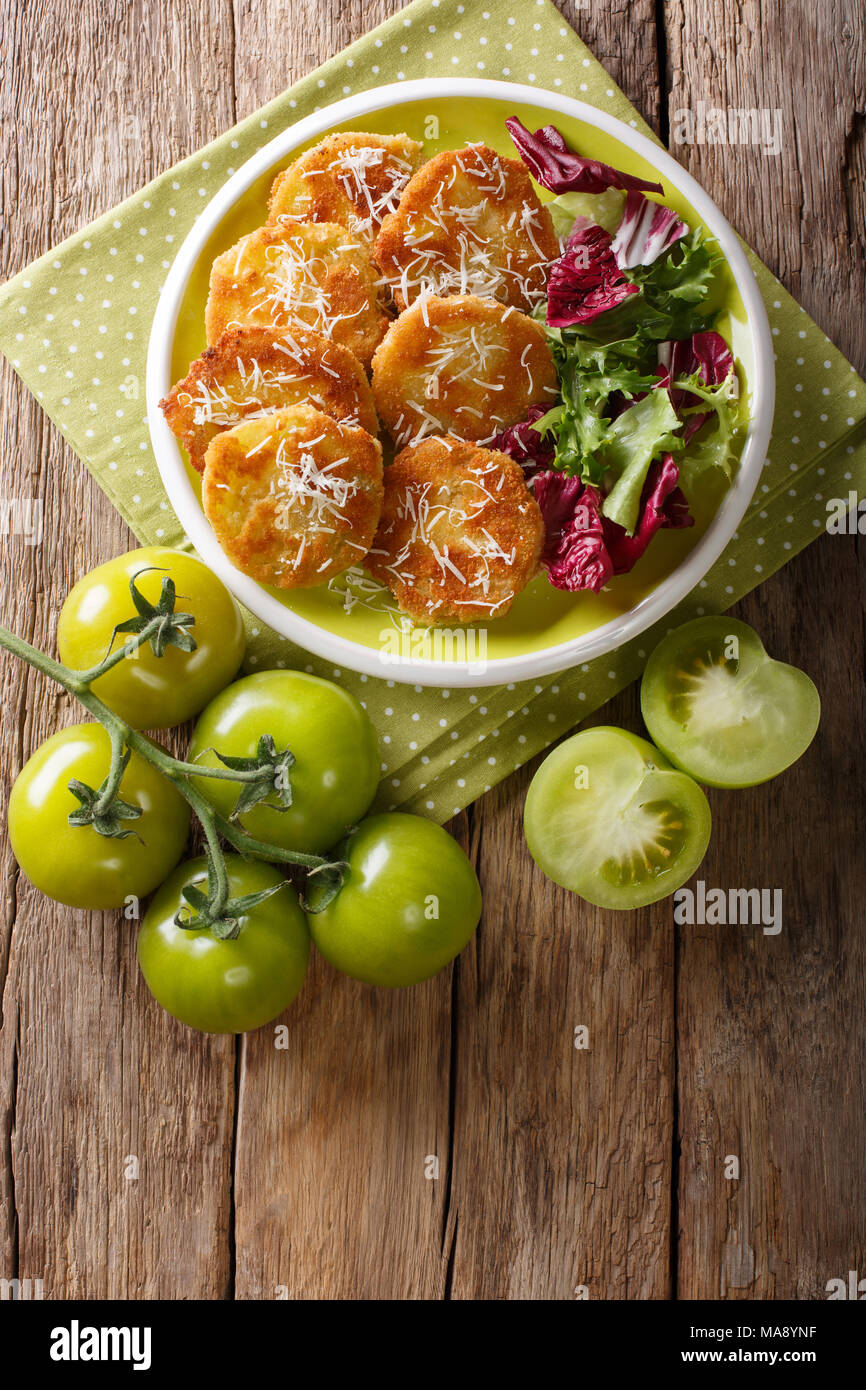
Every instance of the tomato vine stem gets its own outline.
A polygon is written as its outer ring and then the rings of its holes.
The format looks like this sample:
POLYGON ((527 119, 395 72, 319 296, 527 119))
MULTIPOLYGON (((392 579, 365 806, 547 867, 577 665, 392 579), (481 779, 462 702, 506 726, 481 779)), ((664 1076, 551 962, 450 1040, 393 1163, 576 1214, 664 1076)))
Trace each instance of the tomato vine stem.
MULTIPOLYGON (((310 873, 325 869, 341 870, 342 865, 326 857, 295 851, 262 842, 217 812, 190 780, 191 776, 245 783, 262 780, 262 768, 243 769, 207 767, 176 758, 140 731, 133 728, 93 693, 92 685, 110 669, 131 656, 165 626, 165 613, 145 620, 136 635, 94 667, 84 671, 72 670, 0 625, 0 646, 61 686, 107 729, 111 743, 111 767, 94 807, 105 814, 117 800, 129 750, 138 754, 175 785, 201 824, 207 845, 208 873, 208 905, 180 925, 196 927, 229 925, 222 935, 236 934, 237 925, 232 929, 228 874, 220 839, 225 840, 244 857, 302 867, 310 873)), ((186 628, 195 622, 189 615, 180 615, 186 628)))

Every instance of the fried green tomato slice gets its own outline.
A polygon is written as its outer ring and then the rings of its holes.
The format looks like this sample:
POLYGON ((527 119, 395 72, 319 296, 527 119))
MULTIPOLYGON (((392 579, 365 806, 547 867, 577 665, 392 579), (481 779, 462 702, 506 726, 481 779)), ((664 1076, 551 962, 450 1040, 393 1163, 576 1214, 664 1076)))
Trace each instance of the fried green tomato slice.
POLYGON ((305 402, 328 415, 377 434, 378 422, 372 393, 363 367, 352 351, 297 323, 282 329, 250 326, 228 330, 192 364, 186 377, 175 385, 160 405, 167 422, 199 472, 203 471, 206 451, 213 437, 242 421, 305 402))
POLYGON ((415 620, 436 623, 482 621, 503 616, 537 571, 545 531, 539 508, 527 488, 521 467, 509 457, 462 440, 430 437, 403 450, 385 473, 385 495, 380 525, 365 564, 372 575, 390 588, 402 610, 415 620))
POLYGON ((299 323, 352 350, 366 368, 385 331, 386 322, 379 299, 379 283, 367 246, 341 226, 331 223, 287 223, 261 226, 214 260, 205 315, 208 346, 213 346, 227 329, 244 325, 268 326, 282 328, 299 323))
POLYGON ((320 585, 363 559, 375 534, 383 498, 381 445, 364 430, 338 422, 307 405, 297 405, 239 425, 215 437, 207 450, 202 492, 204 511, 225 553, 238 569, 263 583, 284 589, 320 585))
POLYGON ((377 234, 383 218, 396 210, 402 190, 421 161, 422 146, 406 134, 386 135, 358 132, 342 132, 329 136, 301 155, 275 178, 269 198, 269 221, 276 222, 285 217, 313 222, 331 222, 345 226, 355 237, 371 239, 377 234))
POLYGON ((559 390, 554 358, 541 325, 521 312, 492 300, 469 295, 417 299, 389 328, 373 359, 373 390, 379 415, 398 446, 431 434, 446 434, 487 445, 506 427, 525 418, 531 405, 552 406, 559 390))
POLYGON ((528 312, 544 299, 550 262, 559 255, 559 245, 548 210, 540 203, 522 160, 504 158, 481 143, 440 153, 421 167, 404 188, 397 211, 385 217, 374 247, 375 259, 392 290, 398 309, 403 310, 421 295, 473 294, 494 298, 528 312))

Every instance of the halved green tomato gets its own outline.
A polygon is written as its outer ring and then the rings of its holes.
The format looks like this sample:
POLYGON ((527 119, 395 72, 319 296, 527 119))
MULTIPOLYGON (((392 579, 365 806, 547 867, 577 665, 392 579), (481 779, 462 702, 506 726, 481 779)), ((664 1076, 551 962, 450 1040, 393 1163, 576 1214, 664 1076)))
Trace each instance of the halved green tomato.
POLYGON ((820 699, 815 685, 803 671, 770 658, 753 628, 722 614, 690 621, 667 635, 651 654, 641 685, 642 716, 653 739, 674 764, 707 785, 734 788, 756 785, 781 773, 802 755, 815 737, 820 718, 820 699))
POLYGON ((604 726, 583 730, 552 751, 536 773, 526 797, 524 827, 530 853, 547 877, 603 908, 633 909, 667 897, 690 877, 703 859, 710 838, 711 814, 704 792, 690 777, 672 768, 666 759, 647 741, 618 728, 604 726))

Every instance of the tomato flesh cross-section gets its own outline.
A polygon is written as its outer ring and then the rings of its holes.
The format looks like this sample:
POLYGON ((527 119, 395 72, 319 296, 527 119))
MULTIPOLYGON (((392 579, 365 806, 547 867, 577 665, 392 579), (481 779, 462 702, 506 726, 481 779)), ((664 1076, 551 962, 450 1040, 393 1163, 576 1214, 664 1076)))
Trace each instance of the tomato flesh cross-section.
POLYGON ((820 718, 820 699, 815 685, 803 671, 769 657, 756 633, 745 624, 723 615, 696 619, 669 633, 651 654, 641 685, 642 716, 653 739, 673 764, 707 785, 734 788, 756 785, 781 773, 803 754, 815 736, 820 718))
POLYGON ((675 769, 649 742, 620 729, 605 726, 581 731, 551 752, 535 775, 527 795, 523 822, 530 854, 549 877, 599 907, 622 909, 641 907, 667 896, 690 877, 702 860, 710 838, 711 815, 704 792, 690 777, 675 769))

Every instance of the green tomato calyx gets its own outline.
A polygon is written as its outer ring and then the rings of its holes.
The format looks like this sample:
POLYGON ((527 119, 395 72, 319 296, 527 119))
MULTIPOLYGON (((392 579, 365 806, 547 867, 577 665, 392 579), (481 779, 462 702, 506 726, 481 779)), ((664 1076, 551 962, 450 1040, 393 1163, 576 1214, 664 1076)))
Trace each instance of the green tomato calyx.
POLYGON ((138 820, 143 814, 141 807, 122 800, 116 792, 132 755, 127 747, 119 758, 113 762, 110 772, 97 789, 93 788, 77 779, 71 779, 67 787, 81 805, 68 816, 69 825, 76 827, 90 826, 99 834, 106 837, 122 839, 138 833, 123 826, 123 821, 138 820))
POLYGON ((214 749, 210 750, 229 770, 257 775, 245 780, 230 818, 234 821, 258 804, 265 802, 273 809, 282 811, 292 807, 292 791, 289 773, 295 762, 294 756, 288 748, 278 752, 272 734, 260 736, 255 757, 242 757, 225 755, 214 749))
POLYGON ((161 659, 168 646, 175 646, 188 653, 196 650, 196 641, 186 629, 195 624, 194 615, 175 611, 176 591, 174 582, 168 575, 163 579, 159 600, 153 605, 138 589, 136 582, 140 575, 159 567, 149 566, 136 572, 129 581, 130 593, 138 615, 115 626, 112 642, 117 634, 131 634, 149 642, 155 656, 161 659))
POLYGON ((241 919, 255 907, 276 893, 284 885, 280 883, 265 889, 232 899, 226 898, 218 891, 207 894, 193 884, 186 885, 181 892, 188 906, 180 908, 174 917, 175 925, 185 930, 200 930, 206 928, 219 940, 235 940, 240 933, 241 919))
POLYGON ((317 914, 321 912, 331 904, 343 887, 349 875, 350 867, 346 856, 351 839, 357 833, 358 827, 352 825, 337 848, 339 858, 308 870, 307 875, 307 884, 313 881, 315 893, 314 901, 310 901, 305 893, 301 898, 301 906, 306 913, 317 914))

